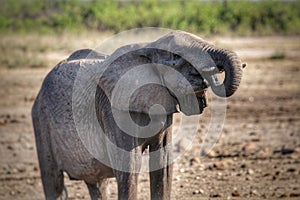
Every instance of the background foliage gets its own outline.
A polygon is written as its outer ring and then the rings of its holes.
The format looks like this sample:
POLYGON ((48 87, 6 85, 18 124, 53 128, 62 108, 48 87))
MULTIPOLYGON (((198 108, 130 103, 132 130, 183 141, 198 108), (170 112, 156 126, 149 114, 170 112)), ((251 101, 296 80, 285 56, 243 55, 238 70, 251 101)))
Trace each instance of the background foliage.
POLYGON ((5 33, 18 32, 57 33, 65 31, 73 31, 77 32, 89 30, 106 31, 118 32, 127 29, 143 27, 161 27, 208 34, 222 34, 227 33, 244 35, 293 34, 300 34, 300 1, 289 2, 271 1, 198 1, 166 1, 152 0, 130 1, 88 0, 0 0, 0 32, 5 33))

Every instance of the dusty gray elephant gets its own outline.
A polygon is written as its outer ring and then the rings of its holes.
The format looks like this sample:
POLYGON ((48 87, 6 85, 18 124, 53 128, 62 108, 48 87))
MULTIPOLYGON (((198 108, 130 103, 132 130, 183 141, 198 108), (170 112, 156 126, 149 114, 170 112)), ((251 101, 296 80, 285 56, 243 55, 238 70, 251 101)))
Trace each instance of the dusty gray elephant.
POLYGON ((82 59, 90 53, 97 54, 91 50, 83 50, 75 53, 66 60, 58 64, 46 77, 32 109, 32 115, 43 186, 46 199, 55 199, 61 196, 67 197, 63 181, 63 172, 67 173, 71 179, 84 180, 88 187, 91 199, 105 199, 105 179, 116 176, 118 187, 118 199, 137 199, 137 179, 144 150, 149 147, 150 156, 149 161, 151 192, 151 199, 170 199, 172 174, 171 129, 173 113, 178 112, 177 104, 184 114, 189 115, 200 114, 206 106, 205 91, 209 84, 218 96, 230 96, 236 91, 242 76, 242 63, 235 53, 212 46, 196 36, 182 31, 174 31, 152 43, 141 45, 133 45, 121 47, 108 57, 92 56, 88 59, 82 59), (93 102, 78 113, 74 115, 76 105, 90 104, 84 101, 89 92, 89 87, 83 88, 78 98, 74 96, 74 87, 81 69, 101 69, 101 77, 97 75, 90 79, 96 86, 93 102), (94 108, 99 131, 103 133, 98 141, 89 138, 82 138, 78 132, 82 131, 89 132, 86 125, 93 119, 80 114, 89 108, 94 108), (221 81, 217 80, 215 74, 219 73, 218 69, 225 72, 223 92, 221 81), (137 126, 130 124, 126 127, 119 123, 130 118, 137 126), (127 75, 130 70, 141 73, 140 77, 127 75), (84 122, 79 128, 75 118, 79 116, 84 122), (90 149, 86 144, 85 139, 89 141, 95 147, 90 149), (152 123, 155 125, 144 131, 145 127, 152 123), (129 99, 124 99, 127 93, 131 93, 129 99), (116 153, 116 148, 121 149, 120 153, 116 153), (139 88, 132 92, 131 88, 139 88), (143 80, 146 84, 139 85, 143 80), (133 131, 129 133, 126 128, 133 131))

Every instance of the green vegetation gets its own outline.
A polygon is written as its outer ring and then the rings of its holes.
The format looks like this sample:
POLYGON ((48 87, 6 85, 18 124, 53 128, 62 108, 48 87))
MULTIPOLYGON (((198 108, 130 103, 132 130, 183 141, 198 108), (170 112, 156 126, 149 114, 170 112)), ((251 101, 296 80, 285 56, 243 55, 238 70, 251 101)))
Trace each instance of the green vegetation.
MULTIPOLYGON (((68 53, 83 45, 78 45, 79 41, 87 37, 98 38, 105 33, 114 33, 133 28, 150 27, 159 27, 183 30, 203 35, 208 34, 262 35, 283 34, 300 34, 300 0, 293 2, 265 1, 254 2, 246 1, 187 1, 171 0, 167 1, 159 0, 118 0, 4 0, 0 0, 0 67, 12 68, 23 67, 43 67, 53 66, 59 59, 51 61, 44 55, 56 56, 52 53, 68 53)), ((274 53, 269 59, 284 59, 285 55, 281 53, 274 53)))
POLYGON ((287 56, 283 53, 281 52, 276 52, 272 54, 269 58, 269 59, 274 60, 280 60, 285 58, 287 56))
POLYGON ((206 34, 221 34, 228 33, 246 35, 254 34, 258 35, 277 34, 300 34, 300 1, 290 2, 266 1, 253 2, 245 1, 219 1, 209 2, 168 0, 170 1, 148 0, 135 1, 81 0, 0 0, 0 33, 20 33, 24 32, 53 33, 59 33, 65 31, 83 31, 90 30, 119 32, 127 29, 145 27, 161 27, 175 29, 179 29, 206 34))
POLYGON ((38 36, 32 34, 28 34, 21 37, 16 36, 12 36, 6 35, 1 37, 0 42, 0 48, 1 52, 0 57, 0 66, 4 66, 8 68, 25 67, 43 67, 47 66, 46 59, 42 57, 42 53, 50 50, 51 46, 50 41, 47 45, 45 42, 46 38, 42 37, 37 37, 38 36))

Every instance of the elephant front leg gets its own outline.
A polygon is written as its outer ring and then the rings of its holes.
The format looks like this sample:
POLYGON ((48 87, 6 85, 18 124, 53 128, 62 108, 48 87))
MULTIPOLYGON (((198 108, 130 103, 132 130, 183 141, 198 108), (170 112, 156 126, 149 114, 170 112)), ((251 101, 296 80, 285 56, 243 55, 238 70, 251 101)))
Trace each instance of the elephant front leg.
POLYGON ((137 189, 138 173, 132 173, 128 172, 116 171, 116 176, 118 188, 118 200, 136 200, 137 198, 137 189))
POLYGON ((137 148, 129 152, 128 151, 129 156, 124 155, 122 156, 118 155, 118 162, 117 160, 118 165, 114 166, 114 173, 116 178, 118 189, 118 200, 136 200, 137 198, 137 190, 138 174, 140 170, 141 164, 141 156, 142 156, 141 152, 139 148, 137 148))
POLYGON ((170 127, 169 129, 165 131, 165 134, 162 140, 163 141, 158 141, 158 143, 150 145, 150 173, 151 195, 151 199, 155 200, 160 199, 164 200, 171 199, 171 195, 172 173, 172 159, 171 136, 171 132, 170 127))

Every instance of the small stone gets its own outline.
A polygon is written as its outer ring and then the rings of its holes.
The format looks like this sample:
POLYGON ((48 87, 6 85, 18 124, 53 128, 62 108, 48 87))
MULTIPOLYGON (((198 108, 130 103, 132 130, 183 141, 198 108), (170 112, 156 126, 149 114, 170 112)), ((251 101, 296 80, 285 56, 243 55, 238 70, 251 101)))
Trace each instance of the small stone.
POLYGON ((199 194, 200 193, 199 190, 194 190, 196 191, 193 191, 194 196, 195 194, 199 194))
POLYGON ((182 167, 179 171, 182 173, 186 172, 185 171, 184 167, 183 169, 182 167))
POLYGON ((12 119, 11 118, 10 123, 19 123, 20 121, 16 119, 12 119))
POLYGON ((286 148, 282 148, 280 152, 281 152, 282 155, 285 155, 290 154, 294 152, 294 149, 286 148))
POLYGON ((254 102, 254 97, 251 96, 248 98, 249 102, 254 102))
POLYGON ((224 195, 220 193, 216 194, 213 194, 209 196, 212 198, 222 198, 224 195))
POLYGON ((252 136, 256 136, 258 134, 255 132, 250 132, 249 135, 252 136))
POLYGON ((26 172, 26 167, 22 165, 20 166, 18 166, 16 167, 19 173, 22 173, 26 172))
POLYGON ((239 167, 242 168, 246 168, 248 166, 245 164, 243 164, 239 167))
POLYGON ((34 184, 33 180, 31 179, 27 179, 26 182, 27 184, 32 185, 34 184))
POLYGON ((240 195, 239 191, 235 190, 232 192, 232 196, 235 197, 239 197, 240 195))
POLYGON ((219 162, 215 162, 213 165, 214 168, 219 169, 224 169, 225 167, 225 163, 221 161, 217 161, 219 162))
POLYGON ((39 169, 39 168, 38 164, 35 164, 33 168, 33 171, 38 171, 39 169))
POLYGON ((300 197, 300 193, 291 193, 290 192, 289 197, 300 197))
POLYGON ((248 175, 250 175, 254 174, 254 170, 250 169, 248 169, 247 172, 248 175))
POLYGON ((218 155, 215 151, 211 150, 207 153, 207 156, 210 158, 214 158, 218 156, 218 155))
POLYGON ((7 120, 5 119, 0 119, 0 126, 2 126, 6 124, 7 124, 7 120))
POLYGON ((264 148, 260 150, 259 149, 258 155, 261 157, 269 157, 271 154, 272 153, 270 149, 268 148, 264 148))
POLYGON ((254 196, 258 196, 258 194, 257 190, 251 190, 250 193, 250 195, 254 196))
POLYGON ((300 147, 296 147, 294 150, 295 153, 300 153, 300 147))
POLYGON ((24 146, 25 148, 30 150, 34 149, 33 145, 32 144, 28 142, 24 142, 24 146))
POLYGON ((288 167, 287 172, 295 172, 297 170, 294 168, 289 168, 288 167))
POLYGON ((195 157, 191 159, 190 160, 190 165, 199 164, 201 162, 199 157, 195 157))
POLYGON ((227 160, 221 160, 214 163, 213 166, 215 168, 221 170, 228 168, 229 165, 232 164, 232 160, 225 159, 227 160))
POLYGON ((14 150, 13 146, 9 145, 7 147, 8 150, 14 150))
POLYGON ((288 194, 286 193, 284 193, 280 195, 279 194, 279 198, 284 198, 288 197, 288 194))
POLYGON ((255 143, 249 142, 251 143, 248 143, 242 147, 242 150, 246 152, 251 152, 257 149, 257 145, 255 143))
POLYGON ((260 138, 252 138, 251 141, 254 142, 259 142, 260 140, 260 138))
POLYGON ((204 190, 200 189, 199 188, 199 193, 202 194, 204 194, 204 190))

